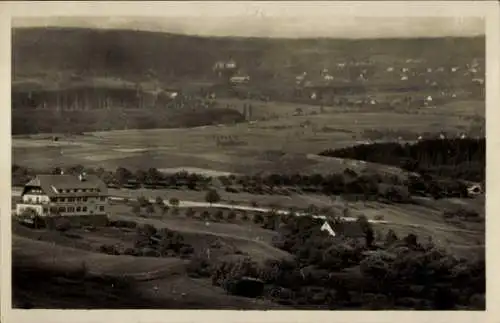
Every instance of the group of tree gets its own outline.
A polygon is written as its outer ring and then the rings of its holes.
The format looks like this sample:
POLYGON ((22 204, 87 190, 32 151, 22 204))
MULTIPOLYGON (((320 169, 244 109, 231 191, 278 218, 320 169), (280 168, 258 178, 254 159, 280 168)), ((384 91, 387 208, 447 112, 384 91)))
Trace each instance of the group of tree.
POLYGON ((485 180, 486 144, 485 138, 480 139, 467 138, 463 139, 436 139, 422 140, 413 144, 385 143, 378 143, 359 145, 351 147, 333 150, 327 150, 320 153, 323 156, 354 159, 401 167, 406 170, 413 172, 423 173, 451 178, 467 180, 480 182, 485 180))
POLYGON ((157 229, 153 226, 148 224, 136 228, 136 235, 133 249, 129 249, 125 252, 130 255, 141 256, 172 257, 188 257, 194 252, 194 248, 189 244, 185 242, 183 235, 176 231, 171 230, 167 228, 157 229))
POLYGON ((221 261, 195 258, 190 265, 189 274, 211 278, 214 285, 223 286, 229 293, 234 293, 235 282, 253 280, 253 291, 261 290, 260 296, 282 304, 304 309, 418 309, 422 310, 485 309, 485 267, 484 256, 473 260, 460 259, 436 247, 430 242, 421 243, 414 233, 400 239, 391 229, 384 238, 375 239, 370 224, 360 219, 363 234, 361 239, 353 239, 346 237, 334 237, 320 233, 319 228, 322 222, 309 217, 290 218, 288 224, 280 230, 281 238, 276 241, 277 246, 291 253, 295 258, 284 260, 270 260, 263 264, 258 264, 247 257, 221 261), (259 282, 264 288, 258 287, 259 282))

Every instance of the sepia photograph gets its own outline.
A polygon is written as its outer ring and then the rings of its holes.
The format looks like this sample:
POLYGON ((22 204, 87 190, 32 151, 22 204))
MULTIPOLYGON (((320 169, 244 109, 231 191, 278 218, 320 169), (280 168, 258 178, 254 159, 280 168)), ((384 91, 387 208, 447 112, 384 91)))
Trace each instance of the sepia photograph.
POLYGON ((455 14, 419 16, 339 15, 329 19, 327 14, 307 15, 297 6, 273 4, 290 14, 279 15, 259 3, 240 11, 201 10, 194 15, 157 12, 157 16, 48 15, 12 16, 10 23, 10 133, 10 177, 11 305, 13 309, 87 309, 389 311, 486 311, 486 52, 486 17, 455 14))

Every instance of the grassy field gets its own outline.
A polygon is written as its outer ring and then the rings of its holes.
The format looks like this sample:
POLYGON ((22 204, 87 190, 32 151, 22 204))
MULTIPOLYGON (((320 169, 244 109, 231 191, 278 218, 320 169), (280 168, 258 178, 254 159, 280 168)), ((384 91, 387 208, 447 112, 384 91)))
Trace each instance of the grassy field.
POLYGON ((165 274, 169 274, 181 271, 186 261, 175 258, 158 258, 123 256, 115 256, 99 253, 86 251, 76 248, 71 248, 55 244, 13 235, 12 251, 17 263, 22 264, 36 265, 57 270, 70 271, 79 269, 83 266, 87 267, 89 273, 97 275, 122 276, 129 276, 133 277, 141 274, 161 272, 165 274))
MULTIPOLYGON (((478 106, 481 102, 457 102, 457 110, 451 113, 455 106, 451 104, 420 112, 374 111, 349 111, 339 108, 328 108, 322 113, 304 116, 292 116, 295 105, 277 104, 275 119, 235 125, 206 126, 186 129, 125 130, 93 133, 69 138, 62 138, 57 142, 39 137, 14 136, 12 140, 13 163, 38 168, 81 164, 88 166, 112 169, 123 167, 134 169, 146 169, 150 167, 161 169, 178 168, 195 168, 210 175, 215 171, 238 173, 278 172, 325 173, 341 170, 347 167, 343 161, 332 159, 319 159, 313 155, 323 150, 348 146, 367 141, 366 132, 373 131, 393 133, 391 140, 396 140, 399 131, 415 138, 422 133, 438 133, 442 131, 454 135, 484 124, 484 120, 471 121, 475 114, 471 111, 482 111, 478 106), (237 143, 224 144, 230 138, 237 143), (223 144, 217 144, 219 139, 223 144)), ((348 167, 362 169, 367 167, 351 161, 348 167)), ((269 107, 270 114, 274 109, 272 103, 269 107)))

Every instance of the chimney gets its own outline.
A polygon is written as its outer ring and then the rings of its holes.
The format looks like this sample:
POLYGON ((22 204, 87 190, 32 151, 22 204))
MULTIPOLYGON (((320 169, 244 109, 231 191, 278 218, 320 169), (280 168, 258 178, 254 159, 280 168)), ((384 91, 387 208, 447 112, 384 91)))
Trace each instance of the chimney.
POLYGON ((86 179, 86 174, 85 173, 81 173, 78 177, 80 181, 85 181, 86 179))

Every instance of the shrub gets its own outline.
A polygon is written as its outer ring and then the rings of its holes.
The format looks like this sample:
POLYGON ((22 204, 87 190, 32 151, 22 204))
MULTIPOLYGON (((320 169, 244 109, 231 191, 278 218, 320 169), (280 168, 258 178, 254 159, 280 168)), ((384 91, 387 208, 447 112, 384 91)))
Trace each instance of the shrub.
POLYGON ((194 253, 194 248, 192 246, 188 245, 185 245, 181 247, 179 251, 180 255, 185 257, 190 255, 194 253))
POLYGON ((253 217, 253 222, 256 224, 263 224, 264 222, 264 218, 262 214, 260 213, 255 213, 253 217))
POLYGON ((234 211, 230 211, 228 214, 227 218, 229 219, 227 220, 234 220, 236 217, 236 212, 234 211))
POLYGON ((150 203, 148 199, 143 196, 141 196, 137 199, 137 203, 138 202, 140 207, 145 207, 149 205, 150 205, 150 203))
POLYGON ((61 219, 57 219, 55 223, 55 228, 56 230, 61 232, 65 232, 71 229, 71 223, 69 219, 63 218, 59 218, 61 219))
POLYGON ((208 277, 212 276, 210 263, 205 259, 197 257, 194 257, 188 264, 186 269, 189 276, 192 277, 196 278, 201 277, 208 277))
POLYGON ((180 202, 178 198, 173 197, 169 199, 169 204, 175 207, 179 206, 180 202))
POLYGON ((141 206, 138 204, 136 204, 132 206, 132 211, 135 215, 139 215, 141 211, 141 206))
POLYGON ((214 215, 215 220, 219 221, 223 219, 224 218, 223 213, 223 211, 221 210, 217 210, 214 215))
POLYGON ((209 212, 207 211, 203 211, 201 215, 201 219, 205 220, 209 220, 211 217, 209 212))
POLYGON ((195 216, 196 212, 191 208, 187 208, 185 212, 186 217, 191 218, 195 216))
POLYGON ((125 248, 124 255, 137 256, 138 254, 136 250, 132 248, 127 248, 126 250, 125 248))
POLYGON ((113 245, 101 245, 99 249, 101 251, 99 252, 105 253, 111 255, 118 255, 120 254, 116 247, 113 245))

